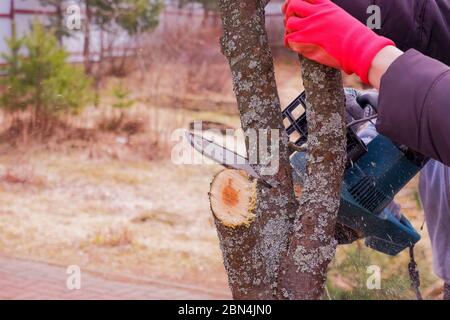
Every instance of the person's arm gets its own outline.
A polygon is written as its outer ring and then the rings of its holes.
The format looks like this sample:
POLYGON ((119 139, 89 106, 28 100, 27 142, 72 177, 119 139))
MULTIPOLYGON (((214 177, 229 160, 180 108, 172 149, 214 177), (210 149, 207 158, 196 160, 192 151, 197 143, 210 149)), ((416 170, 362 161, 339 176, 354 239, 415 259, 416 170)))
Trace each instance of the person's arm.
POLYGON ((437 60, 430 58, 412 49, 405 53, 393 46, 387 46, 378 53, 373 60, 369 73, 369 81, 371 85, 378 89, 380 93, 379 98, 377 128, 378 132, 423 154, 450 166, 450 68, 437 60))
MULTIPOLYGON (((389 46, 382 49, 374 58, 368 76, 370 84, 380 91, 379 111, 380 115, 377 125, 377 129, 380 133, 421 153, 450 166, 450 68, 436 60, 427 57, 413 50, 409 51, 405 54, 394 46, 389 46)), ((443 61, 450 62, 450 7, 450 0, 427 1, 423 0, 403 1, 382 0, 377 2, 381 9, 383 20, 382 28, 378 33, 393 39, 399 47, 405 50, 414 48, 443 61), (418 30, 411 33, 407 30, 418 30)), ((362 0, 332 0, 359 20, 367 20, 366 12, 367 8, 374 1, 362 0)))
POLYGON ((372 86, 378 90, 380 89, 380 85, 382 76, 386 73, 391 64, 399 57, 404 54, 401 50, 393 46, 388 46, 379 51, 379 52, 375 57, 372 62, 368 77, 369 78, 369 82, 372 86))
POLYGON ((381 13, 381 29, 374 31, 378 34, 388 38, 394 41, 399 49, 406 51, 410 49, 415 49, 426 55, 439 60, 450 66, 450 0, 369 0, 331 0, 365 25, 370 15, 367 11, 368 7, 372 5, 376 5, 380 7, 381 13))
POLYGON ((404 53, 394 47, 392 41, 376 34, 329 0, 288 0, 283 9, 286 16, 286 30, 285 43, 293 50, 317 62, 344 70, 348 73, 356 73, 365 82, 370 82, 380 90, 379 113, 377 128, 380 133, 425 155, 450 166, 450 68, 437 60, 428 57, 412 49, 404 53))
POLYGON ((426 56, 412 49, 394 59, 396 52, 387 53, 385 60, 381 59, 383 55, 382 51, 374 60, 373 64, 378 71, 369 71, 369 77, 375 86, 379 85, 379 117, 377 121, 377 131, 395 141, 405 145, 450 167, 450 68, 441 62, 426 56))

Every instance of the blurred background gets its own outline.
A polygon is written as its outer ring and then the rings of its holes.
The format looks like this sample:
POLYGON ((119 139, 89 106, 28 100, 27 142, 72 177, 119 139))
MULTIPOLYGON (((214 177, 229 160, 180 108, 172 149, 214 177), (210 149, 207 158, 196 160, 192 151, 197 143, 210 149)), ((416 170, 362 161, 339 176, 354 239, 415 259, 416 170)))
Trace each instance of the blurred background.
MULTIPOLYGON (((155 279, 228 293, 226 274, 222 265, 220 248, 209 208, 208 195, 210 180, 222 167, 215 165, 200 166, 176 165, 171 161, 172 133, 179 128, 188 128, 194 120, 202 120, 206 128, 239 128, 240 124, 227 63, 220 51, 219 42, 221 28, 215 0, 99 0, 75 1, 53 0, 1 0, 0 8, 0 256, 23 259, 61 266, 78 265, 81 269, 136 282, 155 279)), ((340 247, 330 270, 325 299, 414 299, 407 272, 408 256, 407 251, 396 257, 387 257, 366 248, 362 242, 340 247), (380 265, 383 279, 381 290, 367 290, 367 267, 371 265, 380 265)), ((303 90, 298 59, 283 47, 283 18, 280 11, 282 1, 272 1, 267 8, 267 28, 275 60, 277 81, 282 104, 285 106, 303 90)), ((423 238, 416 250, 425 299, 440 298, 442 284, 433 274, 430 244, 425 226, 421 232, 423 238)), ((415 178, 400 194, 397 200, 418 230, 423 226, 424 220, 415 178)), ((345 76, 345 86, 364 89, 355 77, 345 76)))

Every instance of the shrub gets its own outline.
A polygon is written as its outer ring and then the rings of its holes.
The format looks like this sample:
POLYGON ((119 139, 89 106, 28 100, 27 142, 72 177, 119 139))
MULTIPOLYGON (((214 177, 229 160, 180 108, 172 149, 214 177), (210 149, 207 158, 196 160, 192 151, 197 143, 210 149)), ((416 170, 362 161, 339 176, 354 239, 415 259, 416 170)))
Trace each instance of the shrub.
POLYGON ((113 90, 113 95, 116 101, 112 104, 112 107, 116 109, 122 110, 131 108, 134 105, 135 101, 129 97, 130 95, 130 91, 123 87, 123 86, 120 82, 120 84, 114 87, 113 90))
POLYGON ((114 97, 114 101, 112 104, 112 108, 119 113, 113 112, 113 116, 104 119, 100 122, 99 127, 101 130, 112 131, 123 131, 131 133, 135 133, 141 129, 136 127, 141 125, 137 122, 132 121, 127 123, 126 118, 125 110, 129 109, 135 104, 135 100, 130 97, 131 92, 124 87, 122 83, 120 83, 112 88, 112 96, 114 97))
POLYGON ((6 40, 11 54, 1 54, 6 63, 2 70, 2 74, 6 76, 0 79, 1 84, 4 86, 4 91, 0 99, 0 105, 8 111, 13 112, 25 108, 26 105, 24 97, 25 90, 23 83, 23 74, 21 69, 22 65, 22 61, 19 55, 20 50, 23 45, 23 39, 19 39, 16 37, 15 28, 13 28, 12 38, 6 40))
POLYGON ((42 121, 46 123, 51 119, 63 113, 78 113, 88 102, 92 101, 91 81, 78 67, 71 65, 67 62, 68 55, 66 51, 59 46, 56 37, 38 22, 34 21, 31 32, 23 38, 17 39, 15 35, 8 41, 10 53, 2 56, 7 60, 8 64, 5 71, 8 75, 1 80, 1 84, 5 87, 6 91, 1 100, 2 108, 9 111, 15 111, 28 108, 32 111, 32 123, 36 125, 42 121), (19 53, 22 49, 27 54, 21 55, 19 53))

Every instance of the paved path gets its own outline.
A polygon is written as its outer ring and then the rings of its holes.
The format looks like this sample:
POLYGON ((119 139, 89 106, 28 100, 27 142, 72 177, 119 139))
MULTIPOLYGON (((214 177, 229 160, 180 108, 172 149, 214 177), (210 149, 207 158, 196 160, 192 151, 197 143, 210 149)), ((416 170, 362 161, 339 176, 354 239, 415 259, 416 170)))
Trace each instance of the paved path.
POLYGON ((67 269, 62 267, 31 261, 12 258, 0 255, 0 299, 120 299, 143 299, 147 300, 158 299, 229 299, 231 295, 227 292, 220 292, 159 281, 124 278, 118 279, 81 271, 81 289, 69 290, 66 283, 70 275, 66 273, 67 269))

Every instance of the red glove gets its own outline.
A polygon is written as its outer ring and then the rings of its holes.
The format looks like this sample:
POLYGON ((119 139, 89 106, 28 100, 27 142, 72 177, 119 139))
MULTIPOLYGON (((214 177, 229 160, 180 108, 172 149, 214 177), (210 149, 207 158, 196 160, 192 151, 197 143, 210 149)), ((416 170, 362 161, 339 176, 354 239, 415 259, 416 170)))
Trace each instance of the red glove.
POLYGON ((293 50, 312 60, 328 66, 344 70, 347 74, 356 73, 364 83, 368 83, 368 74, 373 60, 379 51, 390 44, 395 46, 394 42, 386 38, 379 36, 367 27, 329 0, 287 0, 283 7, 286 31, 285 38, 285 44, 293 50))

